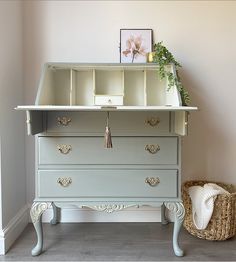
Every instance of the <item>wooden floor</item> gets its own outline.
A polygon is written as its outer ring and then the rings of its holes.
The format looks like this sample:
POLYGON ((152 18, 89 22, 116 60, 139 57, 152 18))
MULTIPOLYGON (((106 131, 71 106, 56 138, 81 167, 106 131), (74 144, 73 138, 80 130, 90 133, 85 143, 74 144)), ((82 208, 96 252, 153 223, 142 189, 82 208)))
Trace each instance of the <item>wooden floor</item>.
POLYGON ((44 251, 39 257, 31 257, 30 252, 32 247, 35 242, 35 233, 30 223, 21 236, 5 256, 0 256, 0 261, 227 261, 236 261, 236 238, 220 242, 215 242, 203 240, 193 237, 183 229, 180 235, 180 241, 181 247, 185 250, 186 256, 181 258, 174 257, 172 247, 172 224, 164 226, 159 223, 82 223, 78 224, 59 224, 55 226, 48 224, 44 224, 44 234, 45 238, 44 251))

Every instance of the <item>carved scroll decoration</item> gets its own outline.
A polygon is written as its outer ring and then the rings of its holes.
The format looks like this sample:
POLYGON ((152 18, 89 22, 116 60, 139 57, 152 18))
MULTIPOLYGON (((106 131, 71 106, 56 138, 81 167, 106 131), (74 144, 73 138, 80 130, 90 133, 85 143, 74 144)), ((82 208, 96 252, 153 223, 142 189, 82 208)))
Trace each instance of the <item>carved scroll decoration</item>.
POLYGON ((182 202, 164 202, 164 204, 166 207, 167 208, 176 215, 176 216, 181 222, 184 218, 185 214, 185 209, 182 202))
POLYGON ((139 205, 132 205, 116 204, 105 204, 96 206, 84 205, 80 206, 83 208, 83 207, 87 207, 97 211, 100 211, 109 213, 113 213, 114 211, 118 211, 128 208, 133 207, 137 207, 138 209, 139 205))
POLYGON ((40 218, 40 217, 46 209, 47 210, 51 205, 51 203, 43 202, 34 202, 31 208, 30 213, 31 218, 33 223, 37 222, 40 218))

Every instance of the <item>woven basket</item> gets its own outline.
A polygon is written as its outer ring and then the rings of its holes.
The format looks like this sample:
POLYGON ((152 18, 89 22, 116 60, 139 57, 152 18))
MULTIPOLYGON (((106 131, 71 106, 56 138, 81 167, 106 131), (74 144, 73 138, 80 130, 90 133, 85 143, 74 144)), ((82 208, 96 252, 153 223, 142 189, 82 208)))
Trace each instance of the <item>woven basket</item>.
POLYGON ((182 186, 182 197, 184 206, 186 212, 184 222, 184 226, 189 233, 200 238, 210 240, 225 240, 232 237, 236 235, 236 191, 233 185, 227 185, 227 184, 205 181, 186 181, 182 186), (215 200, 213 213, 209 223, 206 229, 202 230, 198 230, 195 226, 192 219, 192 209, 191 200, 188 192, 188 188, 192 186, 196 186, 197 185, 202 186, 206 183, 214 183, 220 186, 232 194, 226 194, 218 195, 216 200, 215 200))

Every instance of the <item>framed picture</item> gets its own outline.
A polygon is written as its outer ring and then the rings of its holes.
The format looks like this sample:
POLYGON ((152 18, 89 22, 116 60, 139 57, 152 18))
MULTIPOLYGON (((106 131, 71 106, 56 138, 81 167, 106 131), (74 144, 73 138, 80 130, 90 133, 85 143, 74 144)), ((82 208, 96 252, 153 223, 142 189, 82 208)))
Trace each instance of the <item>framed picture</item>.
POLYGON ((153 33, 152 29, 120 29, 120 62, 123 63, 146 63, 147 61, 147 53, 152 52, 152 47, 153 41, 152 37, 153 33))

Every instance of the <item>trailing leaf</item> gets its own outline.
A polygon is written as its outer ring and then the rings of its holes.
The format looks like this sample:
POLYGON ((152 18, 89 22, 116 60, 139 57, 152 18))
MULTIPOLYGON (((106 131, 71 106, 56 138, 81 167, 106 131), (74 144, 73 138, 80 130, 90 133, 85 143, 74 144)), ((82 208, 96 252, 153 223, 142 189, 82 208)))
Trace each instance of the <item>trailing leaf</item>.
POLYGON ((162 44, 164 42, 159 42, 155 44, 154 45, 154 54, 153 61, 159 65, 158 74, 159 72, 160 79, 162 79, 167 78, 168 82, 168 90, 175 85, 181 96, 183 106, 187 106, 189 104, 190 100, 189 94, 182 84, 178 72, 178 67, 182 67, 181 66, 176 60, 170 51, 162 44), (176 68, 176 75, 166 70, 166 66, 170 64, 174 64, 176 68))

